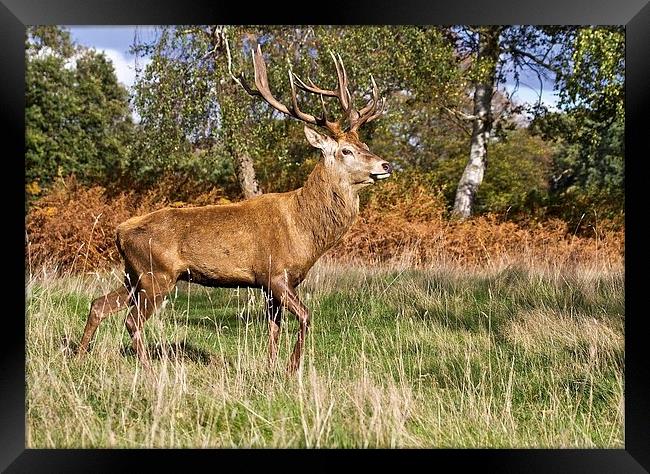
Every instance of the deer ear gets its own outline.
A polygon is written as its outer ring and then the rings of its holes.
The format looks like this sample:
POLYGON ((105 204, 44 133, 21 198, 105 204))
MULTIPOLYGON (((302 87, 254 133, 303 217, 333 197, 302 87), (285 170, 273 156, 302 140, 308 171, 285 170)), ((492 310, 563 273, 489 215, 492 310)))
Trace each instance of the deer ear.
POLYGON ((323 135, 314 130, 309 127, 305 126, 304 131, 307 139, 311 145, 322 150, 325 156, 334 154, 337 146, 337 141, 328 136, 323 135))

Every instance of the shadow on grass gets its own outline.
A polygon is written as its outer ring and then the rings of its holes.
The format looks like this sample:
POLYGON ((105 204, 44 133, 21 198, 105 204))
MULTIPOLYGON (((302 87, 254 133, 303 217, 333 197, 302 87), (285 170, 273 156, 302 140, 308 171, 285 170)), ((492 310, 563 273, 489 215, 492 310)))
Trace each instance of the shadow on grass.
MULTIPOLYGON (((207 365, 212 361, 214 356, 207 351, 197 347, 184 341, 179 341, 181 342, 148 344, 147 351, 151 360, 161 360, 165 358, 172 359, 186 359, 190 361, 207 365)), ((122 348, 121 353, 124 356, 136 357, 135 351, 131 345, 127 345, 122 348)))
MULTIPOLYGON (((191 315, 190 317, 184 316, 177 316, 173 317, 172 321, 178 324, 207 330, 218 331, 223 327, 233 328, 240 324, 245 323, 245 319, 242 319, 236 311, 230 311, 228 312, 224 312, 220 315, 216 317, 211 316, 191 315)), ((261 319, 261 315, 250 315, 250 318, 256 320, 261 319)))
MULTIPOLYGON (((164 358, 175 359, 185 359, 202 364, 207 365, 214 359, 214 354, 188 343, 184 341, 170 343, 163 343, 149 344, 147 349, 150 357, 155 360, 160 360, 164 358)), ((72 340, 64 334, 61 338, 61 349, 67 356, 72 357, 77 356, 78 348, 78 342, 72 340)), ((122 347, 120 353, 124 356, 136 357, 135 352, 130 344, 122 347)), ((91 354, 93 350, 93 345, 92 341, 89 347, 88 354, 91 354)))
MULTIPOLYGON (((61 343, 61 350, 66 356, 71 357, 77 355, 79 343, 76 341, 71 340, 69 336, 64 334, 60 337, 61 343)), ((91 345, 89 349, 92 349, 92 343, 91 345)))

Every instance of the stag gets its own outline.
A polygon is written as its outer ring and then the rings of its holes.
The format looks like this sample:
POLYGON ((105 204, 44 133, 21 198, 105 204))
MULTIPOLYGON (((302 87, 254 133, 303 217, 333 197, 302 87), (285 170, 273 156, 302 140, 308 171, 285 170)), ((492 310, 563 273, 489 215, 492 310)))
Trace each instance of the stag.
POLYGON ((339 86, 332 90, 322 89, 309 80, 307 84, 290 71, 291 105, 284 105, 273 96, 269 87, 266 66, 259 46, 252 52, 255 88, 251 87, 242 75, 235 79, 251 96, 259 97, 276 110, 329 133, 320 133, 305 124, 304 132, 309 143, 320 150, 323 155, 302 187, 290 192, 264 194, 238 203, 188 208, 167 208, 129 219, 118 226, 116 243, 125 265, 124 286, 93 301, 78 351, 85 354, 100 322, 109 315, 125 308, 129 309, 125 323, 132 340, 133 349, 144 365, 148 366, 148 356, 142 340, 142 326, 162 303, 177 281, 182 280, 212 287, 242 287, 261 288, 266 297, 266 312, 269 328, 269 362, 275 362, 283 308, 293 313, 299 322, 298 336, 287 369, 292 373, 299 369, 311 314, 295 291, 316 261, 342 237, 353 223, 359 211, 359 190, 391 175, 392 167, 388 162, 372 153, 358 135, 358 128, 383 114, 384 100, 379 98, 377 85, 371 75, 372 95, 366 105, 360 110, 354 108, 346 71, 341 58, 332 53, 339 86), (323 110, 319 117, 305 112, 298 107, 297 89, 319 95, 323 110), (337 120, 329 120, 324 97, 337 98, 344 115, 337 120))

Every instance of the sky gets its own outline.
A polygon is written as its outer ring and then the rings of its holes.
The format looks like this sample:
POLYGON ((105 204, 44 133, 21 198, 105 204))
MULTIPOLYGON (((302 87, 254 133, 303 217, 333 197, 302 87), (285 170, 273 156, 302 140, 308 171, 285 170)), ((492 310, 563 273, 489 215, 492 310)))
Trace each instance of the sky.
MULTIPOLYGON (((129 53, 129 48, 133 44, 136 33, 141 41, 147 41, 154 38, 154 26, 68 26, 74 41, 82 45, 92 47, 99 51, 104 51, 107 57, 113 62, 118 80, 129 88, 134 84, 136 76, 136 57, 129 53)), ((513 97, 515 103, 537 103, 540 91, 540 86, 536 77, 526 77, 522 75, 518 88, 513 97)), ((542 98, 542 103, 553 109, 558 101, 551 82, 546 82, 541 92, 542 98)), ((147 60, 142 58, 138 58, 138 66, 142 68, 146 66, 147 60)), ((515 89, 514 84, 506 83, 506 89, 510 94, 515 89)))
MULTIPOLYGON (((136 32, 136 26, 68 26, 73 39, 77 43, 104 52, 113 63, 118 80, 129 88, 134 84, 136 76, 136 57, 129 53, 129 48, 133 44, 136 32)), ((144 41, 153 38, 153 27, 143 26, 137 26, 138 36, 144 41)), ((138 66, 142 68, 147 65, 146 59, 138 58, 138 66)))

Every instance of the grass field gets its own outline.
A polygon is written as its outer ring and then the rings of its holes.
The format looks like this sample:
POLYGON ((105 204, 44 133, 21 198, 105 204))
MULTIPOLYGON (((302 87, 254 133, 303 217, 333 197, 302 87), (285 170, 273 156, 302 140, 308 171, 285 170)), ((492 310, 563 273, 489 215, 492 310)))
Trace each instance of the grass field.
POLYGON ((490 270, 465 270, 458 268, 356 267, 324 262, 315 266, 299 292, 313 316, 302 372, 287 377, 284 368, 296 336, 297 324, 293 315, 284 313, 278 368, 267 367, 267 327, 263 317, 263 300, 258 290, 226 290, 184 285, 171 295, 169 304, 146 324, 145 339, 154 357, 152 372, 144 372, 131 351, 123 311, 102 322, 89 355, 80 360, 69 356, 83 329, 90 301, 120 283, 119 273, 61 277, 42 273, 27 280, 27 446, 31 448, 63 447, 623 447, 624 269, 531 268, 507 266, 490 270))

